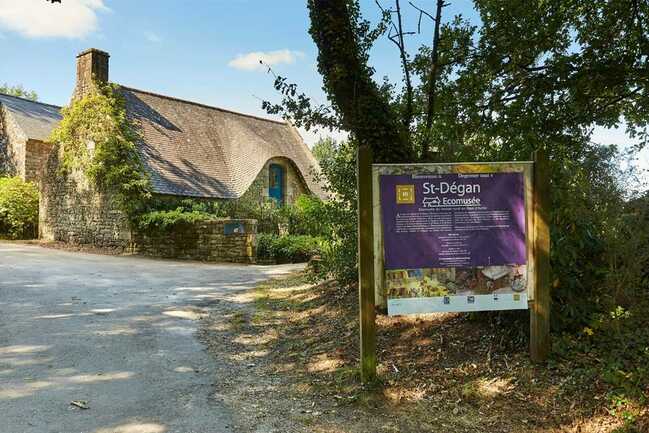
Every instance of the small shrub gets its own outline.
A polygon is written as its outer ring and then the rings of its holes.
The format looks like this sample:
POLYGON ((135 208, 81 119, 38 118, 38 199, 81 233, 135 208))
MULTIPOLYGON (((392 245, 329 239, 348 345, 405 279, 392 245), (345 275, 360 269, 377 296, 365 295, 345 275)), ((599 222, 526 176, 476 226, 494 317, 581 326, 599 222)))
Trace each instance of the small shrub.
POLYGON ((320 254, 322 241, 318 238, 304 235, 291 235, 281 236, 273 234, 259 234, 257 237, 257 254, 258 258, 263 259, 273 260, 277 263, 300 263, 309 261, 314 256, 320 254))
POLYGON ((278 238, 278 235, 267 233, 259 233, 257 236, 257 258, 265 260, 273 260, 272 250, 273 242, 278 238))
POLYGON ((12 239, 26 239, 35 238, 37 234, 39 206, 39 196, 37 187, 32 183, 23 181, 20 177, 12 177, 8 178, 0 178, 0 236, 5 236, 12 239))
POLYGON ((192 224, 213 219, 215 215, 195 210, 193 211, 188 211, 181 208, 179 208, 172 210, 168 210, 152 211, 139 216, 137 224, 140 229, 145 231, 160 230, 164 230, 172 228, 180 224, 192 224))
POLYGON ((284 206, 279 212, 283 214, 283 218, 288 225, 289 233, 296 235, 325 236, 328 232, 328 224, 325 218, 326 210, 326 203, 317 197, 310 195, 300 195, 293 205, 284 206))

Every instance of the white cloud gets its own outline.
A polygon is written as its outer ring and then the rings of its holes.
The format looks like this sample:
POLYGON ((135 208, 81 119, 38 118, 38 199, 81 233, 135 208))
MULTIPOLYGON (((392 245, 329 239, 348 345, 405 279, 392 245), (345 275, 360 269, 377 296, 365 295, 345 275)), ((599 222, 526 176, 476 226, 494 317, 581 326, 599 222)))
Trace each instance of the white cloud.
POLYGON ((146 31, 144 34, 146 40, 153 43, 158 43, 162 42, 162 38, 157 34, 153 32, 149 31, 146 31))
POLYGON ((0 0, 0 28, 17 33, 30 38, 47 38, 51 37, 68 38, 82 38, 95 31, 98 26, 97 12, 110 10, 104 5, 104 0, 64 0, 60 3, 51 3, 40 0, 0 0))
POLYGON ((303 57, 304 53, 287 49, 280 50, 263 52, 252 52, 245 54, 241 54, 227 64, 227 65, 236 69, 249 71, 262 70, 264 69, 264 65, 260 64, 260 61, 269 66, 280 64, 291 64, 295 62, 297 58, 303 57))

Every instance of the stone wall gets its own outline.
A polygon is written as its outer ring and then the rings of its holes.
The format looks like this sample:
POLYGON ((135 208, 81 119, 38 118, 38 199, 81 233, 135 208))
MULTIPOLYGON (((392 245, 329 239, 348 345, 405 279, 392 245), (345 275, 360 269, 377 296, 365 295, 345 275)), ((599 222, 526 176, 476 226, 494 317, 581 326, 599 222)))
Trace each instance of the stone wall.
POLYGON ((16 175, 25 178, 25 157, 27 138, 18 126, 7 112, 5 108, 0 105, 0 151, 2 154, 0 157, 0 170, 10 175, 16 175))
POLYGON ((178 224, 169 230, 158 229, 134 234, 131 249, 132 253, 158 257, 220 262, 254 263, 256 255, 256 240, 257 224, 256 220, 217 219, 193 224, 178 224))
POLYGON ((91 245, 97 248, 119 252, 128 251, 131 240, 131 233, 126 214, 119 208, 118 204, 110 194, 99 193, 89 182, 84 174, 78 170, 63 176, 59 171, 59 151, 56 147, 50 154, 43 171, 43 180, 40 187, 39 238, 49 241, 59 241, 72 244, 91 245))
POLYGON ((51 144, 36 140, 27 139, 22 131, 16 124, 8 114, 4 108, 0 108, 0 173, 20 176, 23 180, 35 182, 39 182, 41 178, 41 172, 52 148, 51 144))
POLYGON ((24 175, 24 180, 36 182, 41 181, 42 171, 53 147, 52 144, 43 142, 38 140, 28 140, 25 147, 25 159, 24 164, 25 168, 24 175))
POLYGON ((88 246, 117 253, 131 253, 157 257, 227 262, 251 263, 255 262, 257 224, 256 220, 217 219, 195 224, 178 224, 171 230, 152 230, 145 232, 132 231, 126 215, 111 195, 98 192, 89 182, 86 176, 80 171, 74 171, 64 176, 59 173, 59 151, 56 147, 50 154, 43 171, 39 216, 39 238, 48 241, 55 241, 88 246))

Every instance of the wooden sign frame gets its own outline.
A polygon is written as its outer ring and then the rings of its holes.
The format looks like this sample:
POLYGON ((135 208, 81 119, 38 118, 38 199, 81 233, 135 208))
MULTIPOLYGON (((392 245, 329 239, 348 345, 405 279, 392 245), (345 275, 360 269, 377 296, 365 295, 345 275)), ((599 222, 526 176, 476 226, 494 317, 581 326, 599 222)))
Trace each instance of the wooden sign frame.
POLYGON ((358 154, 359 263, 359 296, 361 332, 361 375, 364 381, 374 380, 376 372, 375 308, 384 311, 387 307, 387 299, 385 295, 383 235, 379 186, 380 174, 411 174, 414 168, 419 168, 422 172, 438 174, 453 173, 481 173, 520 172, 524 174, 525 190, 527 265, 527 285, 528 307, 530 311, 530 352, 532 360, 539 362, 546 360, 550 350, 549 328, 550 304, 550 269, 549 254, 550 250, 549 217, 549 173, 547 157, 541 152, 534 153, 532 161, 480 163, 398 164, 372 164, 371 149, 360 146, 358 154))

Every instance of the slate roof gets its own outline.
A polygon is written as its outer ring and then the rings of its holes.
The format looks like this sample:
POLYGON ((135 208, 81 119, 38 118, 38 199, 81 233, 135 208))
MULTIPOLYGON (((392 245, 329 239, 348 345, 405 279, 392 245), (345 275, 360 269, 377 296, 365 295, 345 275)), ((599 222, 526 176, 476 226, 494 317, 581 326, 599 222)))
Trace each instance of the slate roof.
POLYGON ((163 194, 210 198, 238 198, 249 188, 268 160, 274 157, 284 157, 290 159, 301 174, 310 190, 316 195, 324 197, 324 193, 312 177, 312 169, 318 165, 310 151, 297 132, 290 124, 240 113, 121 86, 121 92, 125 98, 128 115, 139 127, 143 141, 139 147, 142 160, 150 176, 154 191, 163 194))
POLYGON ((62 117, 60 113, 61 107, 56 106, 33 101, 0 93, 0 104, 11 116, 25 135, 27 139, 46 141, 52 131, 60 121, 62 117))

